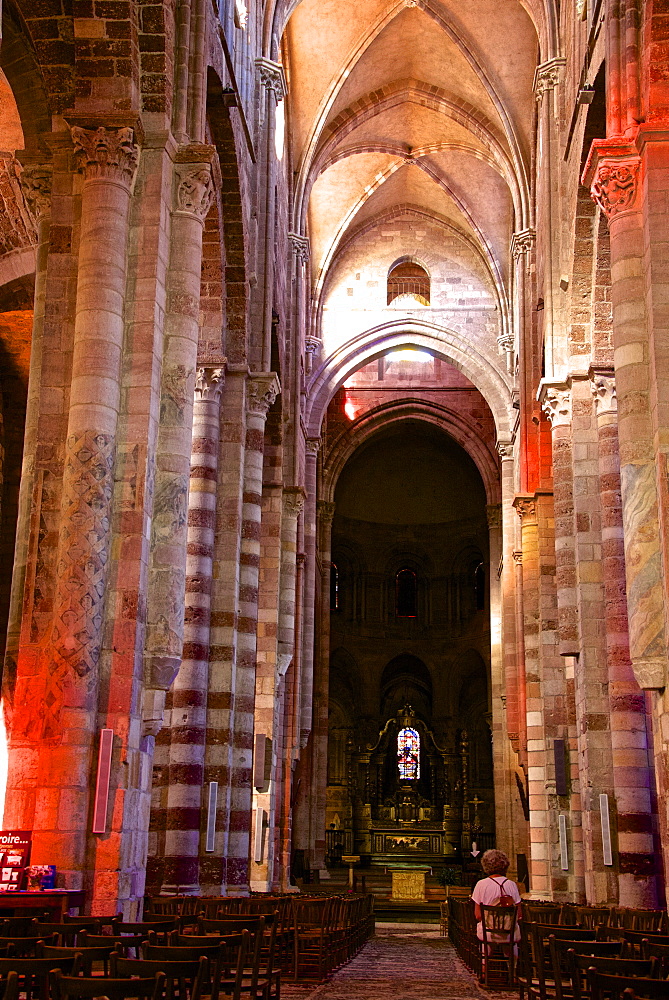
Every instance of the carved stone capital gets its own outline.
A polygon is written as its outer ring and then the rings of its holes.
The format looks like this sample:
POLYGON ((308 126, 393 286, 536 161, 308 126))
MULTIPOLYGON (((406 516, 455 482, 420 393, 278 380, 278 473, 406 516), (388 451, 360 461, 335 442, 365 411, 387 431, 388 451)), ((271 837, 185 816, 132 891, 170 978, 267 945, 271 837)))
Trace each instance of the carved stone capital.
POLYGON ((52 167, 48 164, 31 164, 23 167, 19 176, 20 184, 26 206, 36 224, 41 218, 50 214, 51 208, 52 167))
POLYGON ((518 550, 514 550, 511 554, 515 564, 522 565, 522 551, 518 550))
POLYGON ((286 80, 283 68, 281 64, 265 58, 257 58, 255 62, 261 85, 267 90, 273 93, 277 102, 283 99, 287 92, 286 80))
POLYGON ((498 441, 496 447, 498 454, 502 460, 508 459, 512 459, 514 454, 514 447, 513 442, 498 441))
POLYGON ((288 239, 292 252, 299 264, 306 264, 310 257, 310 240, 306 237, 292 232, 288 232, 288 239))
POLYGON ((175 210, 196 216, 199 220, 203 221, 208 213, 214 194, 214 187, 210 168, 208 164, 199 163, 192 165, 178 165, 175 170, 176 182, 176 193, 175 210))
POLYGON ((597 415, 602 415, 606 413, 617 413, 617 407, 616 384, 614 374, 591 372, 591 391, 595 401, 595 408, 597 415))
POLYGON ((567 426, 571 423, 572 411, 572 398, 571 389, 562 383, 553 385, 543 382, 538 393, 538 400, 552 427, 567 426))
POLYGON ((511 251, 513 259, 516 260, 523 255, 531 252, 534 248, 536 238, 536 234, 534 229, 529 228, 513 234, 511 242, 511 251))
POLYGON ((535 69, 534 86, 534 90, 537 102, 540 102, 548 91, 555 89, 558 85, 560 81, 560 72, 566 61, 564 57, 556 57, 540 65, 535 69))
POLYGON ((313 355, 317 353, 321 349, 322 345, 322 341, 318 338, 310 336, 305 337, 305 353, 313 355))
POLYGON ((320 450, 321 444, 321 438, 319 437, 317 438, 307 438, 305 442, 305 450, 308 455, 316 456, 320 450))
POLYGON ((250 376, 247 383, 247 409, 251 412, 266 414, 275 401, 281 390, 277 374, 273 372, 264 372, 262 373, 255 373, 250 376))
POLYGON ((501 504, 492 504, 486 505, 486 511, 487 523, 489 528, 499 528, 502 524, 502 505, 501 504))
POLYGON ((609 221, 626 211, 633 211, 636 207, 638 191, 638 176, 640 164, 640 158, 635 147, 629 141, 614 138, 606 140, 594 140, 582 176, 582 183, 590 188, 592 198, 606 215, 609 221))
POLYGON ((513 505, 522 521, 531 521, 536 520, 536 498, 528 495, 519 495, 514 498, 513 505))
POLYGON ((318 515, 322 524, 326 525, 330 525, 334 518, 336 505, 335 503, 322 500, 318 500, 317 503, 317 507, 318 515))
POLYGON ((284 514, 291 516, 298 517, 303 510, 306 497, 305 490, 301 487, 289 487, 283 489, 283 506, 284 514))
POLYGON ((196 399, 217 401, 220 397, 225 383, 225 369, 221 367, 204 366, 198 368, 196 372, 194 391, 196 399))
POLYGON ((80 168, 84 170, 87 179, 106 178, 115 180, 131 186, 136 172, 139 156, 139 147, 134 139, 134 130, 128 126, 119 129, 102 127, 93 129, 71 126, 70 131, 75 150, 75 155, 80 168))

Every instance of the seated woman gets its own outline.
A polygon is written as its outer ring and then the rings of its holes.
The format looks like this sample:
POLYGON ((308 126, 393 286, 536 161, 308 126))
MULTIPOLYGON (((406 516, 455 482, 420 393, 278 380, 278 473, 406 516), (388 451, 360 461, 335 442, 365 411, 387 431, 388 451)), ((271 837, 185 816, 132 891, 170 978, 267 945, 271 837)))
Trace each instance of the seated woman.
MULTIPOLYGON (((500 897, 504 895, 511 897, 517 908, 517 919, 521 917, 520 895, 517 884, 506 877, 510 863, 506 853, 493 849, 485 852, 481 859, 481 865, 487 877, 478 881, 472 892, 472 896, 477 924, 477 938, 483 942, 482 914, 481 906, 488 906, 499 905, 500 897)), ((520 931, 516 923, 515 934, 515 941, 520 940, 520 931)))

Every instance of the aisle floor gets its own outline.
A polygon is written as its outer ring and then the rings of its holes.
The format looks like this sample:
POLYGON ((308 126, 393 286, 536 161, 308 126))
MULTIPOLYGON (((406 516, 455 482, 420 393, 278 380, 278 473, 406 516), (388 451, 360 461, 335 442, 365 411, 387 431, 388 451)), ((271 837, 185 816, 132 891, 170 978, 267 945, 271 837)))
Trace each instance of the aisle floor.
POLYGON ((330 981, 320 985, 307 987, 282 984, 282 1000, 482 1000, 485 996, 497 1000, 518 1000, 518 991, 485 991, 460 960, 449 940, 441 937, 437 925, 415 924, 377 924, 376 936, 369 941, 355 959, 334 974, 330 981))

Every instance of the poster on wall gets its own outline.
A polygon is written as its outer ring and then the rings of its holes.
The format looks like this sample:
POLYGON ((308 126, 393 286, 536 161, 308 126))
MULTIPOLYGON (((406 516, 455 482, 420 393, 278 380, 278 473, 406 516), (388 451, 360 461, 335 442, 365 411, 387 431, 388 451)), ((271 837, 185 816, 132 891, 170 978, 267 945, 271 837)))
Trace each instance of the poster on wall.
POLYGON ((25 868, 29 864, 31 845, 31 831, 1 831, 0 836, 0 892, 11 892, 19 891, 22 887, 25 868))

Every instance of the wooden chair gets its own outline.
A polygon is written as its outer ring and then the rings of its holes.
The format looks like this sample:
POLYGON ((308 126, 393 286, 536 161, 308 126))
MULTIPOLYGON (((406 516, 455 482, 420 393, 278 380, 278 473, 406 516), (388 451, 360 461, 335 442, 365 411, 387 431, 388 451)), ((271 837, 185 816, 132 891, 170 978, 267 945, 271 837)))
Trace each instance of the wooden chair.
POLYGON ((487 906, 481 903, 482 953, 482 980, 486 989, 490 984, 491 974, 506 970, 508 986, 512 986, 515 979, 515 934, 517 919, 517 906, 487 906))
POLYGON ((622 1000, 626 989, 631 989, 634 995, 640 998, 650 998, 650 1000, 665 1000, 669 994, 669 987, 666 980, 636 977, 618 976, 600 972, 595 967, 588 969, 587 976, 590 1000, 622 1000))
POLYGON ((10 937, 0 937, 0 948, 12 945, 14 954, 18 957, 30 957, 35 955, 38 945, 42 941, 49 944, 57 942, 57 935, 49 935, 46 937, 22 936, 10 937))
POLYGON ((245 973, 250 945, 250 936, 248 931, 242 930, 239 935, 232 935, 230 939, 221 950, 213 972, 211 986, 211 1000, 242 1000, 245 973), (232 938, 238 939, 233 942, 232 938))
POLYGON ((667 912, 659 909, 651 910, 628 908, 620 908, 620 913, 622 920, 622 926, 626 929, 646 932, 654 934, 667 934, 667 912))
POLYGON ((652 934, 646 932, 623 929, 622 933, 625 941, 627 941, 636 956, 641 957, 642 953, 643 942, 646 941, 657 944, 669 944, 669 936, 666 935, 652 934))
POLYGON ((329 966, 327 949, 329 944, 330 918, 332 903, 330 898, 320 899, 294 899, 292 907, 293 945, 293 981, 300 979, 323 979, 327 973, 329 966))
POLYGON ((576 906, 575 910, 577 925, 585 929, 595 929, 600 926, 608 926, 611 916, 611 909, 607 907, 576 906))
POLYGON ((42 922, 35 919, 33 922, 33 935, 37 935, 39 939, 43 940, 48 938, 55 939, 54 943, 63 946, 73 946, 76 942, 78 932, 78 928, 77 924, 71 924, 47 922, 42 922))
POLYGON ((123 918, 120 914, 105 916, 88 917, 72 916, 68 914, 63 914, 63 923, 68 924, 76 924, 79 930, 87 930, 93 933, 101 933, 101 929, 106 926, 111 927, 112 922, 123 918))
POLYGON ((160 1000, 164 995, 166 984, 164 973, 156 973, 153 977, 138 979, 116 979, 96 977, 70 977, 63 975, 60 969, 55 969, 50 974, 49 980, 52 1000, 94 1000, 102 995, 111 1000, 160 1000))
POLYGON ((80 956, 80 967, 86 977, 92 977, 94 964, 98 963, 102 964, 102 973, 106 978, 109 973, 109 957, 114 950, 115 944, 114 939, 109 939, 110 943, 102 947, 92 947, 84 948, 79 946, 71 947, 63 947, 40 944, 36 950, 37 957, 51 960, 53 968, 62 967, 60 963, 65 959, 80 956))
POLYGON ((533 974, 537 981, 537 991, 529 993, 531 997, 537 996, 542 1000, 548 1000, 556 996, 556 988, 553 976, 549 939, 552 934, 556 940, 585 941, 595 941, 595 931, 580 929, 575 927, 533 923, 527 926, 531 950, 531 956, 533 968, 533 974))
POLYGON ((620 958, 625 945, 623 941, 592 942, 594 941, 579 942, 571 940, 558 939, 553 935, 549 935, 549 947, 551 959, 552 976, 557 1000, 567 1000, 573 996, 572 975, 572 968, 569 958, 570 954, 590 956, 597 956, 605 958, 620 958))
POLYGON ((557 925, 561 922, 562 904, 535 903, 526 901, 522 901, 521 905, 522 909, 522 919, 526 921, 557 925))
POLYGON ((602 956, 577 955, 572 948, 568 953, 567 959, 569 967, 573 1000, 587 1000, 589 993, 587 978, 591 969, 613 976, 657 978, 657 960, 628 959, 602 956))
POLYGON ((0 981, 0 1000, 19 1000, 19 978, 16 972, 9 972, 5 978, 0 981))
POLYGON ((669 944, 664 944, 650 941, 646 937, 641 944, 641 957, 646 959, 653 958, 657 958, 660 964, 660 978, 669 978, 669 944))
POLYGON ((204 990, 210 988, 209 960, 203 956, 194 960, 166 960, 136 959, 124 958, 114 951, 110 958, 110 976, 115 979, 148 978, 162 972, 165 976, 166 988, 165 994, 166 1000, 200 1000, 204 990))
MULTIPOLYGON (((48 994, 48 976, 54 966, 52 960, 30 957, 28 958, 14 958, 0 959, 0 982, 6 981, 9 976, 15 976, 17 980, 19 993, 27 1000, 47 1000, 48 994)), ((64 972, 77 974, 79 966, 76 957, 65 959, 61 966, 64 972)))

